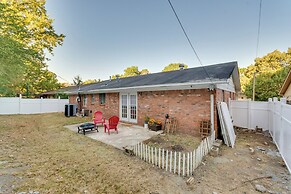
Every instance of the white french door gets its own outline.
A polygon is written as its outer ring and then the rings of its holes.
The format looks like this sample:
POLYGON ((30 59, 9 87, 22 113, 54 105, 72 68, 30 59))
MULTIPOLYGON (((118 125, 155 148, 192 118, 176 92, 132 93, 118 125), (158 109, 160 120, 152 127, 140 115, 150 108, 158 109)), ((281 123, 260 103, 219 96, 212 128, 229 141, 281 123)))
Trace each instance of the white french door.
POLYGON ((120 96, 120 117, 122 121, 130 122, 135 123, 137 123, 137 94, 135 93, 121 93, 120 96))

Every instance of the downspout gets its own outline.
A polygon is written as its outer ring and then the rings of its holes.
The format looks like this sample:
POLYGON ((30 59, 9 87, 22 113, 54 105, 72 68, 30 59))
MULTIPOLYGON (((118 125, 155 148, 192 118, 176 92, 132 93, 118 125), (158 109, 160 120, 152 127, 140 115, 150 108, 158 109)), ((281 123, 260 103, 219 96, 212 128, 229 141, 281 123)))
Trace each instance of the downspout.
POLYGON ((211 129, 211 138, 213 142, 215 140, 215 136, 214 123, 214 96, 212 92, 210 95, 210 113, 211 129))

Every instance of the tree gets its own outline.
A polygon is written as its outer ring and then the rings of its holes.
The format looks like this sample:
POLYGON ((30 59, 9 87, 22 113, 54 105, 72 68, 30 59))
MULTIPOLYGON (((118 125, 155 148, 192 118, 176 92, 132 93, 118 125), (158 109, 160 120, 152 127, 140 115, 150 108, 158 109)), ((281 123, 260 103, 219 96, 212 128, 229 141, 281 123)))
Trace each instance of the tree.
POLYGON ((117 74, 112 76, 111 75, 112 79, 116 79, 118 77, 122 78, 134 76, 141 75, 149 74, 150 73, 148 69, 143 69, 140 71, 139 72, 138 66, 132 66, 130 67, 126 67, 128 68, 124 69, 124 74, 117 74))
POLYGON ((58 82, 56 74, 46 69, 42 69, 35 67, 34 66, 34 70, 25 74, 26 79, 22 81, 22 83, 16 87, 16 92, 28 95, 27 97, 33 97, 38 94, 48 91, 56 90, 60 88, 62 84, 58 83, 58 82))
POLYGON ((44 55, 44 49, 47 49, 52 54, 53 48, 58 45, 62 45, 63 40, 65 36, 62 34, 57 34, 54 29, 52 24, 53 20, 49 18, 46 12, 45 5, 46 0, 24 0, 20 1, 16 0, 1 0, 1 11, 2 11, 0 19, 0 35, 5 35, 18 42, 44 55))
MULTIPOLYGON (((291 66, 286 66, 288 67, 284 67, 276 72, 275 73, 269 72, 259 74, 256 78, 255 89, 255 100, 261 101, 265 101, 269 98, 275 97, 279 97, 279 92, 286 77, 291 68, 290 69, 291 66)), ((253 78, 247 86, 246 84, 245 92, 246 96, 251 97, 253 92, 253 78)))
POLYGON ((130 67, 129 67, 124 70, 124 75, 123 73, 122 77, 129 77, 133 76, 140 75, 140 73, 137 66, 132 66, 130 67))
MULTIPOLYGON (((165 72, 177 70, 181 69, 180 68, 179 65, 180 67, 181 63, 172 63, 168 65, 161 71, 165 72)), ((186 70, 188 67, 189 66, 185 64, 181 64, 185 66, 184 67, 186 70)))
POLYGON ((26 70, 27 64, 38 65, 42 63, 43 58, 38 53, 31 49, 25 49, 24 45, 5 36, 0 36, 0 96, 14 96, 16 93, 15 89, 24 79, 24 74, 26 70))
POLYGON ((285 52, 281 52, 277 50, 274 51, 261 58, 256 58, 255 63, 251 65, 246 68, 240 69, 240 73, 242 89, 245 95, 250 98, 252 97, 253 79, 254 73, 256 73, 255 92, 255 99, 258 100, 264 101, 271 97, 275 97, 277 96, 290 67, 291 61, 291 47, 285 52))
POLYGON ((140 71, 140 75, 143 75, 150 74, 149 70, 147 69, 143 69, 140 71))
POLYGON ((82 84, 85 84, 83 85, 88 84, 96 83, 102 81, 100 79, 96 80, 97 79, 87 79, 89 80, 85 80, 82 84))
MULTIPOLYGON (((39 75, 41 77, 45 77, 50 81, 54 80, 54 74, 48 71, 45 62, 46 61, 45 54, 45 49, 50 53, 52 53, 54 47, 62 44, 65 35, 59 34, 61 35, 56 34, 52 24, 53 20, 47 16, 45 8, 45 0, 25 0, 21 1, 13 0, 0 0, 0 54, 1 52, 0 67, 1 75, 5 75, 0 80, 0 95, 14 95, 20 91, 27 89, 27 84, 22 89, 23 83, 44 84, 43 88, 50 90, 58 87, 58 83, 54 82, 54 81, 47 85, 43 81, 38 83, 34 78, 29 76, 33 74, 39 75)), ((35 93, 43 91, 41 90, 35 93)))
POLYGON ((83 84, 82 77, 81 79, 80 75, 78 75, 74 77, 73 80, 74 85, 79 86, 83 84))

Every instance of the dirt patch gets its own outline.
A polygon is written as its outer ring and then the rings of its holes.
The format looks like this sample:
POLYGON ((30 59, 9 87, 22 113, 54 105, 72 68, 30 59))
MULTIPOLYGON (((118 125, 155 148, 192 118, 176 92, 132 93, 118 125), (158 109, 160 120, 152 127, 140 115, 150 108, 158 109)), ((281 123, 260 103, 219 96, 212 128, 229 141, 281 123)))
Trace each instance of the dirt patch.
POLYGON ((201 140, 199 137, 195 137, 190 135, 184 134, 162 134, 155 136, 143 142, 146 144, 154 147, 163 148, 172 151, 181 151, 185 152, 192 151, 200 144, 201 140))
MULTIPOLYGON (((210 193, 214 192, 221 193, 257 193, 255 185, 260 185, 271 191, 282 193, 291 193, 291 179, 281 157, 276 154, 276 147, 270 138, 263 135, 247 132, 238 132, 235 148, 222 146, 221 151, 222 155, 218 157, 206 156, 202 164, 195 171, 193 184, 186 185, 187 178, 182 178, 159 169, 142 161, 138 158, 125 155, 122 151, 67 129, 62 126, 88 121, 84 118, 67 118, 60 114, 44 114, 40 115, 24 115, 0 116, 0 162, 0 187, 2 188, 5 179, 5 193, 12 193, 34 191, 42 193, 155 193, 210 193), (271 154, 267 154, 268 149, 272 150, 271 154), (250 148, 254 148, 254 153, 250 152, 250 148), (261 148, 265 149, 264 153, 261 148)), ((191 144, 191 148, 196 146, 191 144)), ((172 141, 169 137, 168 142, 172 141)), ((188 145, 180 143, 179 145, 188 145)))

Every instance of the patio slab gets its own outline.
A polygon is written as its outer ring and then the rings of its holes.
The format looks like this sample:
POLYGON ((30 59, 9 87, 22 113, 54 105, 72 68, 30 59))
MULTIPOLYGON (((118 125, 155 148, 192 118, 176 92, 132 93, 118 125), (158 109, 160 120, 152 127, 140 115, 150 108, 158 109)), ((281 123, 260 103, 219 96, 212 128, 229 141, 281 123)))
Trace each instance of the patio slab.
MULTIPOLYGON (((109 133, 104 133, 104 129, 103 125, 98 127, 99 132, 96 132, 96 130, 90 131, 86 131, 86 136, 91 138, 97 140, 115 147, 119 149, 123 149, 123 147, 129 146, 133 146, 141 142, 161 133, 163 132, 161 131, 151 131, 140 126, 123 124, 119 124, 118 127, 118 134, 113 130, 110 131, 110 135, 107 134, 109 133)), ((65 127, 75 132, 79 135, 83 135, 83 133, 77 133, 78 131, 78 126, 82 124, 83 123, 79 124, 64 126, 65 127)))

